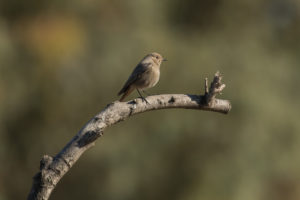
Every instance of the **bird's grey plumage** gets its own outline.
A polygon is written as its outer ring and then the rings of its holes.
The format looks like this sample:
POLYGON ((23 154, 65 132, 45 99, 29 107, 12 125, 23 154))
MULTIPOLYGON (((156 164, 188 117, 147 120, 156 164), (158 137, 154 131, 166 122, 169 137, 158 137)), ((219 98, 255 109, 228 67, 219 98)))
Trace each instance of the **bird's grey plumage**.
POLYGON ((156 53, 151 53, 144 57, 140 62, 135 68, 124 85, 123 87, 118 94, 119 95, 123 94, 123 95, 120 100, 121 101, 127 96, 136 88, 139 93, 139 89, 143 90, 152 87, 156 85, 159 80, 160 74, 160 66, 161 62, 165 60, 160 54, 156 53))
POLYGON ((126 82, 123 87, 119 92, 118 95, 120 95, 126 91, 130 85, 131 85, 137 81, 142 77, 145 72, 146 74, 148 69, 149 71, 149 65, 150 67, 151 63, 139 63, 135 68, 126 82))

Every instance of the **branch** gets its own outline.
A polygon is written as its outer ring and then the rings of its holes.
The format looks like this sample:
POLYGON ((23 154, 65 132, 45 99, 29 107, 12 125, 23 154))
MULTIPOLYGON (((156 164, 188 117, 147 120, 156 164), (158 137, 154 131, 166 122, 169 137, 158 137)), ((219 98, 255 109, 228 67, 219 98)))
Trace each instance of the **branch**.
POLYGON ((231 108, 231 103, 227 100, 215 99, 216 95, 220 93, 224 89, 225 85, 221 83, 221 75, 217 72, 208 90, 207 78, 205 80, 205 95, 168 94, 151 96, 146 97, 149 104, 139 98, 126 102, 122 102, 116 101, 108 105, 99 113, 87 122, 87 123, 55 157, 44 155, 40 163, 40 171, 34 176, 32 188, 28 197, 28 200, 47 200, 60 180, 70 169, 85 151, 94 145, 96 139, 103 135, 105 128, 124 120, 133 115, 153 110, 173 108, 177 108, 194 109, 212 111, 227 114, 231 108))

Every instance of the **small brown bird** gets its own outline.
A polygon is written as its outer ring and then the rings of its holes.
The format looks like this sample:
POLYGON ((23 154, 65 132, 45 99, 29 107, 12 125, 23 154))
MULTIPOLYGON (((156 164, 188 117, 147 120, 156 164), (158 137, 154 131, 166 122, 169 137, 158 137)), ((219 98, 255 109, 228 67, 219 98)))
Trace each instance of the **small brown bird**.
POLYGON ((123 96, 119 100, 122 101, 135 89, 136 89, 142 99, 146 101, 148 104, 148 101, 141 95, 140 91, 141 89, 144 93, 145 91, 144 90, 155 86, 159 80, 160 74, 160 66, 163 61, 167 61, 159 54, 154 52, 154 53, 149 54, 144 57, 135 68, 124 85, 123 87, 118 94, 123 96))

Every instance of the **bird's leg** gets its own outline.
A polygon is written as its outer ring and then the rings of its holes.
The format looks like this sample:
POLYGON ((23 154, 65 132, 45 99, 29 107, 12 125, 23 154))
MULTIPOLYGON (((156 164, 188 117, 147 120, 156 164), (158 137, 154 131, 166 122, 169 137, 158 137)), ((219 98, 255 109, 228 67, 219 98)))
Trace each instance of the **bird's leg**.
POLYGON ((144 90, 141 91, 148 96, 150 96, 152 95, 144 90))
POLYGON ((137 90, 137 91, 142 99, 144 101, 148 104, 150 103, 143 97, 138 89, 137 90))

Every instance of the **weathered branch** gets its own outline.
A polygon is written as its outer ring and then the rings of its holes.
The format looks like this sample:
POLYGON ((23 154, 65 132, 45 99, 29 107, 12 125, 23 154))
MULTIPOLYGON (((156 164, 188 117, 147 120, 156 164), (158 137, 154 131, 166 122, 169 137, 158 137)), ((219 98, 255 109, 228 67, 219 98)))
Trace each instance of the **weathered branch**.
POLYGON ((133 115, 148 111, 161 109, 176 108, 195 109, 211 111, 227 114, 231 108, 230 102, 227 100, 215 99, 216 95, 224 89, 225 85, 221 83, 221 76, 217 71, 209 89, 208 90, 207 78, 205 82, 205 95, 164 94, 166 95, 147 96, 147 100, 149 104, 139 98, 128 102, 122 102, 116 101, 108 105, 99 113, 89 121, 55 157, 53 157, 47 155, 43 156, 40 165, 40 171, 34 176, 32 189, 28 197, 29 200, 47 200, 59 181, 70 169, 85 151, 94 145, 95 140, 99 137, 103 135, 105 128, 124 120, 133 115))

